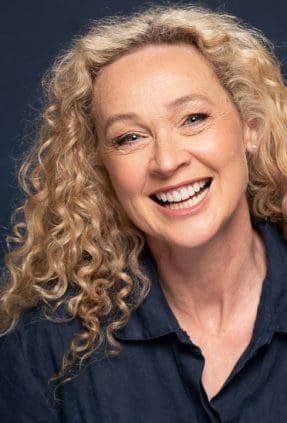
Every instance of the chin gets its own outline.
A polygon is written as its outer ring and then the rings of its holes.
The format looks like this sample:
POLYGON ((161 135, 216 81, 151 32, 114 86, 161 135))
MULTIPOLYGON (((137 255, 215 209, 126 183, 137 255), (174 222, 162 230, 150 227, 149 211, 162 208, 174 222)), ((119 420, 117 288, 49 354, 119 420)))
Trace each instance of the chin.
POLYGON ((146 237, 148 242, 152 242, 154 245, 158 244, 162 246, 166 245, 172 248, 178 248, 189 249, 201 247, 211 242, 218 232, 221 226, 212 225, 212 226, 204 224, 205 225, 200 225, 185 225, 184 228, 171 230, 172 228, 165 234, 155 233, 147 234, 146 237))

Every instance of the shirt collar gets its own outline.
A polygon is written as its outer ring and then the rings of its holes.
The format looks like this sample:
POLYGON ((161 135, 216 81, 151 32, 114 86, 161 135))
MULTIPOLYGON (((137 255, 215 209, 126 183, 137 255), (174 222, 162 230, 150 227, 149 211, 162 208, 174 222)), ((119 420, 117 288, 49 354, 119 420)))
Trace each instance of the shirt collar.
POLYGON ((141 257, 141 264, 150 281, 150 290, 143 302, 131 315, 126 325, 122 328, 118 330, 115 336, 122 340, 126 339, 133 340, 147 340, 157 338, 173 332, 177 332, 180 328, 174 315, 169 306, 161 288, 158 277, 156 264, 147 246, 146 246, 141 257))
MULTIPOLYGON (((258 220, 253 220, 253 224, 255 228, 261 236, 265 244, 267 261, 267 273, 264 281, 254 330, 256 335, 261 336, 262 332, 287 332, 287 245, 283 240, 274 225, 258 220)), ((125 326, 117 331, 115 335, 119 340, 148 340, 161 337, 173 332, 177 334, 181 339, 187 336, 180 327, 166 300, 159 282, 155 262, 148 248, 146 247, 141 258, 141 262, 149 278, 151 284, 151 288, 149 293, 141 305, 131 315, 129 320, 125 326)))
POLYGON ((275 225, 269 224, 263 221, 255 221, 255 227, 260 234, 265 244, 267 265, 267 273, 263 285, 257 320, 257 327, 261 326, 261 331, 264 329, 270 332, 287 332, 287 244, 278 231, 275 225))

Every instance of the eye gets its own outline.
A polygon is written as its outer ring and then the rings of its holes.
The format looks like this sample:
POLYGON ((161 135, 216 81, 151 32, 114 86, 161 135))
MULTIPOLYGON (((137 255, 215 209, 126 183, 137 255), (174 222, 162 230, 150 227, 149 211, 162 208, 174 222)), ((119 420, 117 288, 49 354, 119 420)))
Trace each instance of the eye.
POLYGON ((205 113, 195 113, 188 115, 183 124, 192 125, 203 122, 205 120, 209 117, 209 115, 205 113))
POLYGON ((130 144, 138 140, 140 137, 138 134, 134 133, 128 133, 126 134, 125 134, 116 138, 114 141, 115 144, 119 146, 125 145, 126 144, 130 144))

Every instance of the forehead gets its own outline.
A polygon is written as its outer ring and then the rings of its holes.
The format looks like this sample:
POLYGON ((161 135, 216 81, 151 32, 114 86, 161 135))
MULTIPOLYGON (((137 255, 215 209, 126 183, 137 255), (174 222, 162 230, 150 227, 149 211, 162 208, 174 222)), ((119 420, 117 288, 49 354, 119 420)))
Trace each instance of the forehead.
POLYGON ((194 46, 183 43, 168 45, 164 44, 158 45, 149 45, 139 48, 124 55, 102 69, 96 79, 94 86, 94 105, 97 110, 99 106, 104 113, 106 108, 121 107, 132 107, 139 102, 160 103, 169 103, 173 98, 190 94, 201 94, 215 97, 219 95, 218 91, 223 90, 211 66, 203 56, 194 46))

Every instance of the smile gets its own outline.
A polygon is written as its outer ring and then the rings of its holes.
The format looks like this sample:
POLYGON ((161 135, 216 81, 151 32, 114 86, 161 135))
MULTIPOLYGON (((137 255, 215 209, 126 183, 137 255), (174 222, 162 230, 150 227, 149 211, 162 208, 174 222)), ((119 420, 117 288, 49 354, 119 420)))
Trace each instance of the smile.
POLYGON ((168 208, 175 209, 179 209, 192 207, 199 203, 204 197, 207 193, 212 181, 210 177, 209 179, 204 179, 175 190, 164 191, 156 193, 152 197, 152 199, 162 206, 168 208))

